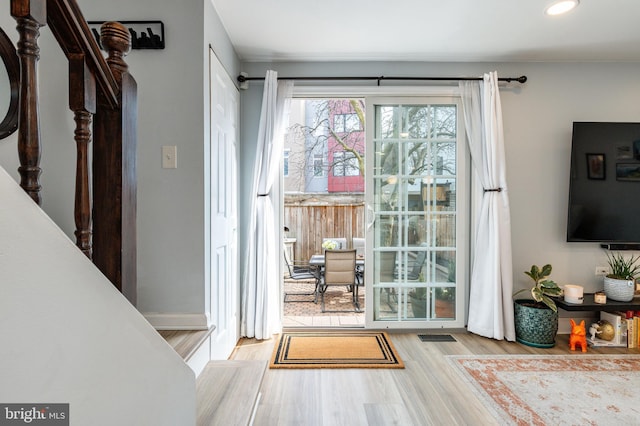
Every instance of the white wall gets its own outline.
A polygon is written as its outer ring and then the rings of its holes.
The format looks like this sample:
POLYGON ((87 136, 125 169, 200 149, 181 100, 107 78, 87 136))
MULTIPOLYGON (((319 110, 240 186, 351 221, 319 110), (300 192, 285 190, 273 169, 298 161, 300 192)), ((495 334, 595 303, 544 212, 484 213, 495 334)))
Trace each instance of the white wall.
POLYGON ((180 357, 137 311, 75 246, 73 242, 53 223, 4 170, 0 167, 0 192, 2 199, 0 206, 0 335, 0 400, 4 403, 69 403, 71 425, 195 425, 196 410, 195 375, 180 357))
MULTIPOLYGON (((138 309, 151 317, 184 323, 189 328, 206 327, 208 307, 205 243, 205 142, 208 137, 208 48, 212 46, 232 76, 238 73, 239 61, 209 0, 192 0, 175 2, 148 0, 114 0, 109 2, 94 0, 77 0, 87 20, 161 20, 165 26, 165 50, 134 50, 125 58, 138 85, 138 309), (178 169, 161 169, 161 149, 162 145, 177 145, 178 169)), ((68 109, 67 62, 48 28, 43 27, 40 36, 41 58, 39 62, 41 112, 43 208, 69 236, 73 237, 73 188, 75 165, 75 144, 73 140, 73 115, 68 109)), ((0 142, 0 163, 18 181, 16 135, 0 142)), ((15 40, 15 20, 9 15, 9 7, 6 3, 0 11, 0 25, 15 40)))
MULTIPOLYGON (((594 277, 595 266, 606 265, 604 251, 596 244, 565 242, 572 121, 640 121, 640 63, 503 63, 499 64, 469 63, 401 63, 244 63, 242 71, 248 72, 250 76, 263 76, 267 68, 279 71, 279 76, 378 76, 478 76, 487 71, 497 70, 501 77, 528 76, 528 82, 522 85, 513 83, 501 90, 512 223, 514 288, 531 287, 524 273, 533 264, 551 263, 553 267, 552 277, 560 284, 570 283, 583 285, 588 293, 602 288, 601 278, 594 277)), ((246 152, 254 152, 262 89, 262 84, 253 82, 242 97, 243 107, 242 142, 246 152)), ((248 155, 243 166, 244 174, 253 165, 253 157, 248 155)), ((296 82, 317 85, 323 83, 296 82)))

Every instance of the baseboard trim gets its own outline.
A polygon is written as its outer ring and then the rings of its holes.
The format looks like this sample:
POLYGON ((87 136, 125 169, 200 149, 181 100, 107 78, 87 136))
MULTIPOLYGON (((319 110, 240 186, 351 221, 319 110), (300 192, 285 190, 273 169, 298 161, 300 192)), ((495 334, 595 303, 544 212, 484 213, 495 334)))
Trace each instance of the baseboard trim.
POLYGON ((143 313, 143 315, 152 326, 157 330, 206 330, 210 328, 209 319, 208 315, 204 314, 173 314, 151 313, 143 313))

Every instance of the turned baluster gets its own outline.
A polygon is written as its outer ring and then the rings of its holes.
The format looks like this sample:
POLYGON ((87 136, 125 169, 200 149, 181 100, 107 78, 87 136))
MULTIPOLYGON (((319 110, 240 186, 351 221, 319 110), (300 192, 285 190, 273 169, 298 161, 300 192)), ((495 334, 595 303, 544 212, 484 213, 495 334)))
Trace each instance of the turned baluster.
POLYGON ((20 185, 31 197, 36 203, 41 204, 41 186, 39 182, 39 177, 41 173, 40 162, 40 135, 37 63, 39 59, 39 47, 37 42, 39 35, 39 27, 46 25, 46 0, 32 0, 28 2, 17 0, 11 0, 11 15, 16 19, 19 36, 17 51, 20 61, 20 88, 18 150, 20 165, 18 169, 21 177, 20 185))
POLYGON ((91 141, 91 130, 92 118, 96 111, 96 89, 95 78, 88 68, 83 55, 69 55, 69 105, 74 114, 74 119, 76 123, 75 138, 77 150, 76 169, 76 180, 74 214, 76 229, 75 233, 77 245, 87 257, 92 258, 91 226, 90 173, 88 154, 88 146, 91 141))

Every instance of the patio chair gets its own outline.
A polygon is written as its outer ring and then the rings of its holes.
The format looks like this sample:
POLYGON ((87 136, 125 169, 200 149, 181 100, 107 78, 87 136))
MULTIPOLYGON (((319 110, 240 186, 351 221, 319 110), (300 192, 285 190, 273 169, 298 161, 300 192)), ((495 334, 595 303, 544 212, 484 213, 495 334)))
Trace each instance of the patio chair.
MULTIPOLYGON (((319 290, 321 297, 321 308, 322 312, 328 312, 325 308, 325 295, 326 291, 329 286, 344 286, 353 288, 352 297, 353 304, 356 312, 360 311, 358 299, 358 286, 356 282, 356 250, 325 250, 325 263, 324 272, 321 277, 319 285, 319 290)), ((343 311, 329 311, 332 312, 345 312, 343 311)))
POLYGON ((353 238, 352 239, 352 248, 357 250, 356 251, 356 255, 359 257, 364 257, 365 245, 365 238, 359 238, 355 237, 353 238))
MULTIPOLYGON (((364 258, 365 246, 365 239, 361 238, 353 237, 352 240, 352 249, 356 249, 356 256, 359 258, 364 258)), ((360 266, 356 266, 356 280, 359 286, 364 284, 364 268, 360 266)))
POLYGON ((314 289, 313 292, 289 292, 284 294, 284 302, 307 302, 312 301, 317 304, 317 294, 319 278, 319 271, 314 267, 310 266, 308 262, 292 261, 288 258, 287 251, 283 249, 284 257, 288 272, 288 277, 284 277, 286 278, 298 281, 312 281, 314 289), (314 300, 287 300, 287 296, 314 296, 314 300))

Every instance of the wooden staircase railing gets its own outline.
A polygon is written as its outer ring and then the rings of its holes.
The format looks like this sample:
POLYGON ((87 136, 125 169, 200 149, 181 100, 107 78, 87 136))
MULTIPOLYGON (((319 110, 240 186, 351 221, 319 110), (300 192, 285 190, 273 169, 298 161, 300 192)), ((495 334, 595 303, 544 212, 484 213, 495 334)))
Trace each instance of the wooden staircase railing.
POLYGON ((74 136, 77 152, 74 214, 76 229, 76 244, 132 303, 136 304, 136 187, 137 84, 129 72, 124 57, 131 49, 131 39, 128 31, 123 25, 113 22, 105 23, 101 30, 101 42, 108 52, 105 60, 75 0, 11 0, 11 15, 16 19, 19 36, 17 49, 20 65, 20 84, 18 122, 18 145, 20 184, 36 203, 41 204, 40 165, 41 142, 37 63, 39 59, 38 39, 41 27, 48 25, 68 60, 69 66, 69 106, 74 115, 76 126, 74 136), (89 158, 89 145, 93 140, 93 156, 89 158))

